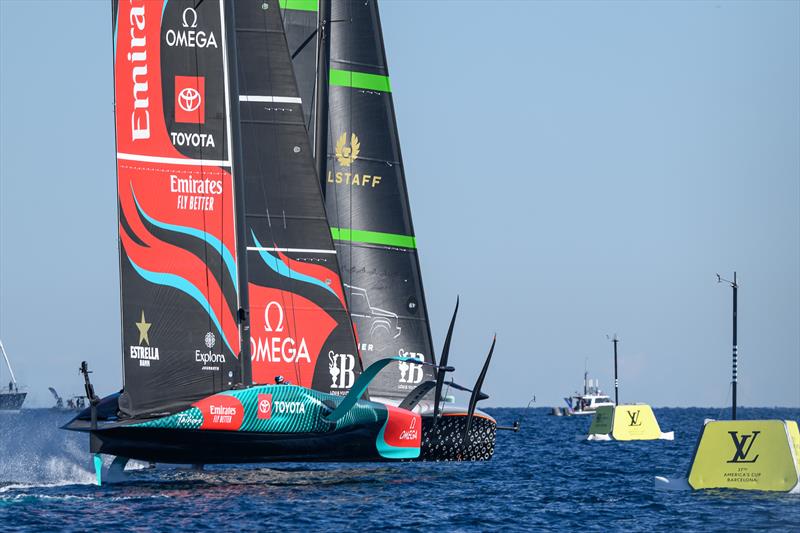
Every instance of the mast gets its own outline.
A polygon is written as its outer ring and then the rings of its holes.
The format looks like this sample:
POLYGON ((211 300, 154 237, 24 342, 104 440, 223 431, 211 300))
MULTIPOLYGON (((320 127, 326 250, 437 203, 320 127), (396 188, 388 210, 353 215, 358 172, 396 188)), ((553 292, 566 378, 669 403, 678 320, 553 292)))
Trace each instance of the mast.
POLYGON ((12 367, 11 367, 9 359, 6 352, 1 340, 0 341, 0 351, 2 351, 5 361, 10 373, 13 384, 16 385, 17 383, 12 367))
MULTIPOLYGON (((227 41, 223 40, 226 51, 229 73, 227 81, 230 87, 228 102, 230 121, 233 125, 230 132, 232 148, 231 159, 235 185, 234 189, 236 217, 236 245, 237 257, 247 258, 247 245, 245 195, 243 172, 243 157, 241 145, 241 136, 238 77, 238 62, 236 46, 227 46, 227 41)), ((240 384, 245 387, 252 385, 252 367, 250 349, 249 297, 249 290, 241 290, 239 294, 239 306, 237 317, 240 333, 240 384)), ((234 2, 224 2, 224 27, 226 35, 235 36, 235 11, 234 2)), ((248 268, 246 259, 238 262, 238 279, 239 287, 247 287, 248 279, 248 268)))
POLYGON ((326 192, 326 175, 327 153, 329 94, 330 49, 329 26, 331 7, 331 0, 319 0, 318 25, 318 40, 317 71, 315 92, 316 102, 316 108, 314 130, 314 149, 313 154, 316 160, 317 175, 321 185, 323 199, 326 192))

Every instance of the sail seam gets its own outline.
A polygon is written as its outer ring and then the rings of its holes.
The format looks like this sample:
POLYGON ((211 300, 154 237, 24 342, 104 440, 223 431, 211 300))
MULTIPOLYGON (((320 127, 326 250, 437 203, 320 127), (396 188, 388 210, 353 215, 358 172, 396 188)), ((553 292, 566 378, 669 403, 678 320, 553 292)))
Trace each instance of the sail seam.
POLYGON ((284 34, 283 30, 277 30, 265 28, 237 28, 236 31, 238 33, 249 33, 270 34, 284 34))
POLYGON ((291 221, 323 221, 327 222, 327 218, 318 216, 308 215, 297 215, 291 214, 287 216, 284 214, 278 215, 267 213, 257 213, 253 214, 248 214, 248 217, 252 218, 283 220, 285 219, 291 221))
MULTIPOLYGON (((393 166, 398 166, 402 165, 402 161, 393 160, 389 160, 381 158, 369 157, 363 156, 359 154, 357 159, 360 161, 367 161, 388 164, 386 165, 393 166)), ((328 159, 332 160, 336 159, 336 154, 328 154, 328 159)))
POLYGON ((337 254, 336 250, 315 249, 295 248, 267 247, 249 246, 247 248, 248 251, 262 251, 273 252, 296 253, 309 253, 332 254, 337 254))
MULTIPOLYGON (((304 124, 303 120, 297 121, 291 121, 287 120, 281 121, 269 119, 270 120, 252 119, 243 119, 240 121, 244 124, 265 124, 275 126, 303 126, 304 124)), ((292 109, 272 109, 272 111, 277 112, 292 112, 292 109)))
POLYGON ((390 245, 361 242, 350 240, 337 240, 334 244, 337 246, 349 246, 351 254, 354 249, 369 249, 388 250, 412 254, 417 252, 416 246, 415 248, 402 247, 390 245))
MULTIPOLYGON (((387 69, 386 65, 380 65, 373 63, 363 62, 351 60, 331 58, 331 63, 335 63, 352 66, 363 67, 380 71, 386 72, 387 69)), ((387 74, 380 74, 383 75, 389 75, 387 74)))

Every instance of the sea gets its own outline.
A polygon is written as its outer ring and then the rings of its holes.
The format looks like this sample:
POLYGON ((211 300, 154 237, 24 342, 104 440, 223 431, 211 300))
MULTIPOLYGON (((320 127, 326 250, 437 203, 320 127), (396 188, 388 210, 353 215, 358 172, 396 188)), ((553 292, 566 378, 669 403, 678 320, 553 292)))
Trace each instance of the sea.
MULTIPOLYGON (((285 464, 237 466, 208 466, 201 472, 186 466, 133 464, 126 481, 97 487, 90 461, 87 436, 58 429, 72 414, 44 409, 34 409, 0 415, 0 531, 317 531, 365 531, 369 530, 424 531, 659 531, 760 530, 800 531, 800 495, 727 490, 674 492, 654 491, 654 476, 685 477, 704 419, 729 417, 729 411, 717 408, 655 408, 662 431, 675 431, 675 441, 625 442, 588 442, 577 438, 586 434, 591 417, 548 417, 549 409, 486 408, 504 426, 520 420, 520 432, 499 431, 493 460, 479 463, 411 463, 285 464)), ((739 418, 800 419, 800 409, 739 409, 739 418)))

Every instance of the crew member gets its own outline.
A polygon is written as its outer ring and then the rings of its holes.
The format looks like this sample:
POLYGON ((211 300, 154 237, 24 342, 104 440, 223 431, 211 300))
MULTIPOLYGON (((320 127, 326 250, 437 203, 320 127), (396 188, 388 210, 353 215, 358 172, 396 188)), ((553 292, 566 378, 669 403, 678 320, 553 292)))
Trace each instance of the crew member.
POLYGON ((278 385, 289 385, 290 383, 289 381, 285 379, 282 375, 279 375, 275 377, 275 383, 278 385))

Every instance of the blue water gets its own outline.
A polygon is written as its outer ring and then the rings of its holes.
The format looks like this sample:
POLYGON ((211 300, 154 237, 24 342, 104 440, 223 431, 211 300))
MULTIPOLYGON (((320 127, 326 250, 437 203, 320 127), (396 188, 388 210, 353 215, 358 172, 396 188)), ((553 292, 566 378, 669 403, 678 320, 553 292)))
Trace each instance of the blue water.
MULTIPOLYGON (((70 415, 40 409, 0 415, 0 531, 55 530, 144 531, 311 529, 364 530, 382 528, 401 530, 655 530, 761 529, 800 530, 800 496, 739 491, 654 492, 653 476, 684 477, 704 418, 720 417, 720 409, 655 409, 663 431, 675 430, 675 441, 626 443, 576 441, 575 436, 585 434, 590 419, 550 417, 545 409, 529 410, 520 433, 499 432, 494 459, 489 463, 280 465, 243 467, 209 467, 202 472, 176 467, 134 470, 125 483, 96 487, 90 466, 87 437, 57 429, 70 415)), ((799 409, 740 409, 740 418, 800 419, 799 409)), ((526 411, 518 409, 488 409, 503 424, 509 424, 526 411)))

